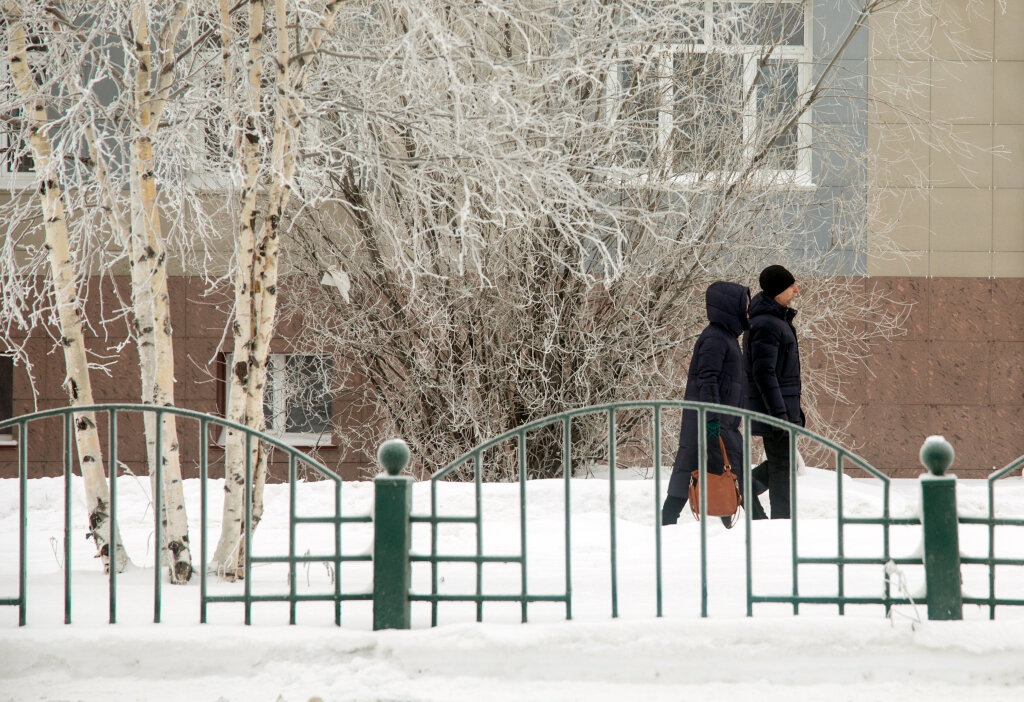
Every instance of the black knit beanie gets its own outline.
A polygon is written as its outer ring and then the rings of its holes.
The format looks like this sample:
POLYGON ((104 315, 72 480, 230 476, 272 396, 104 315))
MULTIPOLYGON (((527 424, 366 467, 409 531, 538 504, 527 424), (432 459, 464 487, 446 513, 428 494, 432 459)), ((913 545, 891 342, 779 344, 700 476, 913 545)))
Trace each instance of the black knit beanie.
POLYGON ((794 284, 795 278, 787 269, 780 265, 771 265, 766 268, 760 273, 759 280, 760 287, 767 297, 773 298, 794 284))

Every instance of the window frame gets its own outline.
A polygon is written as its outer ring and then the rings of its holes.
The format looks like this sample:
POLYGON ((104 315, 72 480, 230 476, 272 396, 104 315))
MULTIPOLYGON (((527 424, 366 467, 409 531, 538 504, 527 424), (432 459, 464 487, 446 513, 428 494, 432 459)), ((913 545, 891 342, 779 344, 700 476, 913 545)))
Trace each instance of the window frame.
MULTIPOLYGON (((14 392, 14 365, 12 356, 0 355, 0 420, 5 419, 3 415, 7 414, 6 420, 14 417, 14 404, 13 400, 14 392)), ((13 427, 8 427, 0 430, 0 446, 7 446, 18 445, 14 434, 13 427)))
MULTIPOLYGON (((35 187, 37 182, 37 173, 34 167, 30 170, 25 171, 17 170, 12 170, 8 167, 10 160, 8 153, 14 140, 18 138, 13 131, 4 131, 0 136, 0 149, 4 150, 0 161, 0 190, 13 191, 23 190, 35 187)), ((5 68, 0 74, 0 80, 6 81, 8 76, 5 68)))
MULTIPOLYGON (((328 448, 336 446, 334 436, 335 428, 332 420, 334 397, 330 392, 324 393, 327 400, 328 428, 321 432, 290 432, 286 431, 287 421, 287 410, 285 393, 276 389, 283 387, 287 381, 286 376, 286 365, 288 357, 299 356, 318 357, 329 361, 332 357, 322 354, 295 354, 273 353, 268 356, 267 388, 271 391, 272 410, 264 432, 287 445, 299 448, 328 448)), ((223 407, 224 417, 228 416, 228 405, 230 394, 228 370, 232 364, 232 352, 223 353, 224 384, 223 407)), ((227 432, 225 428, 216 441, 219 445, 224 446, 227 432)))
MULTIPOLYGON (((228 162, 226 168, 218 167, 217 159, 213 156, 210 142, 211 134, 207 127, 209 119, 193 118, 187 132, 198 151, 202 152, 202 158, 193 163, 185 172, 184 176, 189 185, 203 191, 222 193, 230 189, 232 181, 232 165, 228 162)), ((219 44, 197 50, 192 65, 193 70, 188 81, 197 82, 207 70, 212 72, 208 77, 210 81, 217 81, 219 90, 223 90, 223 77, 219 44)), ((230 147, 230 142, 216 144, 218 152, 230 147)), ((217 114, 222 121, 228 119, 219 109, 217 114)), ((231 133, 224 135, 230 141, 231 133)))
MULTIPOLYGON (((655 106, 657 123, 653 148, 661 152, 664 158, 674 159, 675 155, 664 152, 671 144, 674 118, 672 77, 674 57, 680 53, 704 53, 715 52, 725 55, 736 55, 742 58, 742 88, 749 96, 741 115, 745 151, 744 157, 747 162, 753 157, 750 141, 758 126, 758 64, 761 57, 762 45, 725 43, 715 38, 714 5, 728 0, 704 0, 704 19, 700 41, 661 43, 652 48, 655 73, 663 77, 654 92, 663 96, 659 104, 655 106)), ((804 96, 811 82, 813 63, 812 12, 813 0, 737 0, 749 4, 784 4, 801 5, 803 9, 803 42, 799 44, 776 44, 766 58, 768 62, 775 61, 795 62, 797 67, 797 98, 804 96)), ((801 116, 796 125, 797 139, 795 167, 791 169, 757 168, 754 173, 755 178, 800 187, 814 187, 812 175, 812 118, 810 108, 801 116)), ((615 108, 609 111, 609 120, 614 124, 622 118, 623 94, 622 71, 609 71, 607 87, 609 94, 615 96, 615 108)), ((680 184, 694 184, 709 175, 717 182, 728 182, 738 174, 730 171, 716 170, 705 172, 679 172, 671 176, 670 181, 680 184)), ((615 168, 626 179, 647 180, 641 169, 616 164, 615 168)), ((619 61, 620 66, 637 58, 627 53, 619 61)))
MULTIPOLYGON (((8 166, 9 160, 7 152, 11 149, 13 140, 17 138, 21 141, 30 158, 34 160, 34 156, 31 152, 31 145, 22 138, 24 134, 24 128, 15 136, 15 132, 6 130, 0 133, 0 177, 0 190, 7 191, 18 191, 37 187, 37 173, 34 162, 32 169, 27 171, 11 170, 8 166)), ((17 91, 10 79, 8 68, 8 59, 5 51, 3 56, 0 60, 0 85, 5 86, 4 90, 9 90, 12 98, 17 96, 17 91)), ((30 43, 35 40, 39 40, 39 44, 44 52, 49 48, 42 42, 41 35, 30 30, 29 37, 30 43)), ((30 49, 30 62, 32 53, 40 49, 30 49)), ((22 106, 17 112, 25 111, 22 106)), ((36 76, 37 84, 40 77, 36 76)))

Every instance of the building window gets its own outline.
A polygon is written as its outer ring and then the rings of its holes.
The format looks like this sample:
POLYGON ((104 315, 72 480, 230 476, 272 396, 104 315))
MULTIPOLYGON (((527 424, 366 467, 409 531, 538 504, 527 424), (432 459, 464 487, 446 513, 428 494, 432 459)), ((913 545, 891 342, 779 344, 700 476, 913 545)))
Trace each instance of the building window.
MULTIPOLYGON (((332 401, 331 392, 332 366, 331 360, 328 356, 288 354, 271 354, 268 363, 268 377, 263 400, 266 432, 295 446, 323 446, 332 444, 332 401)), ((225 369, 231 369, 231 354, 225 356, 225 369)))
POLYGON ((616 77, 618 93, 613 118, 622 124, 618 163, 630 171, 668 170, 678 176, 739 172, 753 163, 760 172, 783 173, 809 181, 809 114, 795 119, 801 96, 810 76, 810 58, 807 39, 807 4, 802 0, 767 0, 744 2, 703 1, 687 5, 691 14, 681 20, 675 41, 635 47, 622 47, 623 58, 616 77))
POLYGON ((264 409, 268 430, 272 433, 285 436, 321 437, 325 434, 329 437, 331 425, 331 397, 329 392, 331 364, 329 357, 310 355, 289 355, 273 354, 270 359, 270 368, 267 387, 264 397, 264 409))
MULTIPOLYGON (((13 362, 10 357, 0 356, 0 422, 13 418, 13 362)), ((13 435, 13 431, 11 427, 0 429, 0 443, 11 440, 13 435)))
MULTIPOLYGON (((35 166, 30 146, 25 136, 24 113, 20 105, 22 100, 8 74, 8 60, 5 52, 0 62, 0 102, 5 106, 0 121, 0 181, 5 189, 21 188, 34 185, 35 180, 34 170, 35 166)), ((26 52, 29 66, 37 85, 43 85, 43 69, 46 59, 46 44, 41 32, 30 28, 27 34, 26 52)), ((8 37, 6 23, 0 21, 0 30, 6 40, 8 37)))
MULTIPOLYGON (((5 51, 0 63, 0 104, 4 104, 0 118, 0 187, 7 189, 20 188, 36 185, 35 162, 32 157, 32 149, 26 137, 23 101, 7 72, 7 56, 5 51)), ((42 86, 46 64, 46 40, 40 27, 29 25, 26 37, 26 53, 30 70, 37 86, 42 86)), ((6 21, 0 19, 0 31, 6 47, 9 36, 6 21)))
POLYGON ((21 110, 16 109, 9 112, 3 120, 3 132, 0 136, 0 170, 7 180, 21 176, 26 176, 34 173, 34 161, 27 143, 23 138, 21 110))

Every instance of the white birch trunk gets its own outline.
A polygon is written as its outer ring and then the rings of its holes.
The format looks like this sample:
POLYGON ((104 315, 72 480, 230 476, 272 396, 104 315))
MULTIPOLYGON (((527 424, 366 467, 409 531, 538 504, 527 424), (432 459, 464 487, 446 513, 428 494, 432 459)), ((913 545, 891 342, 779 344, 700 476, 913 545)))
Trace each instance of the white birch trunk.
MULTIPOLYGON (((255 256, 255 231, 260 143, 258 125, 260 102, 262 31, 264 20, 263 0, 252 0, 249 5, 249 48, 246 79, 247 95, 247 113, 242 120, 242 131, 235 145, 235 153, 241 155, 242 183, 239 231, 236 237, 234 286, 235 290, 232 364, 229 370, 228 420, 262 430, 262 384, 255 403, 259 408, 259 418, 250 415, 250 374, 253 370, 251 353, 253 337, 253 268, 255 256)), ((240 554, 243 541, 245 509, 243 502, 246 478, 245 435, 230 429, 226 436, 224 497, 221 534, 210 567, 227 579, 234 580, 245 572, 240 554)), ((230 48, 232 41, 226 0, 221 0, 222 59, 224 66, 225 90, 231 92, 230 48)))
MULTIPOLYGON (((136 65, 134 101, 137 119, 131 153, 132 182, 131 195, 131 262, 133 294, 144 403, 162 407, 174 407, 174 364, 166 273, 166 259, 154 177, 152 141, 161 113, 161 97, 170 85, 172 71, 159 71, 155 95, 152 84, 149 24, 145 3, 139 2, 132 8, 136 65)), ((160 459, 163 499, 159 506, 162 525, 162 561, 168 566, 170 582, 187 583, 193 573, 181 476, 179 449, 174 415, 164 415, 158 428, 155 416, 147 413, 145 424, 151 478, 154 488, 158 475, 155 462, 160 459), (160 432, 161 456, 156 457, 157 431, 160 432)), ((160 43, 162 49, 175 35, 188 3, 178 2, 160 43)))
MULTIPOLYGON (((271 341, 276 321, 280 221, 288 198, 291 173, 287 167, 293 163, 291 156, 289 126, 287 122, 287 99, 285 92, 290 85, 289 50, 285 4, 284 0, 275 0, 275 20, 277 35, 277 92, 271 161, 272 185, 257 250, 258 254, 253 270, 258 284, 254 292, 255 303, 254 310, 255 326, 253 355, 258 372, 250 375, 251 388, 246 397, 254 404, 250 409, 264 423, 262 389, 266 385, 271 341)), ((258 524, 263 512, 263 489, 265 485, 268 455, 261 447, 255 466, 252 518, 254 527, 258 524)))
MULTIPOLYGON (((271 341, 276 323, 281 221, 290 196, 295 167, 293 146, 299 129, 302 106, 300 85, 304 78, 304 66, 320 47, 325 34, 332 26, 341 4, 340 0, 327 3, 318 29, 313 32, 302 52, 298 70, 293 72, 289 47, 285 0, 275 0, 275 16, 277 36, 277 89, 271 170, 273 181, 257 249, 259 256, 254 271, 260 281, 256 291, 254 349, 255 365, 259 370, 250 381, 259 385, 259 393, 254 386, 247 396, 259 398, 257 409, 262 425, 262 389, 266 383, 271 341)), ((267 451, 260 449, 255 464, 252 517, 254 529, 262 517, 264 488, 267 470, 267 451)))
MULTIPOLYGON (((280 224, 289 198, 294 171, 293 134, 300 126, 301 100, 293 96, 304 75, 302 68, 319 48, 326 33, 333 24, 341 5, 340 0, 328 3, 321 18, 320 25, 311 35, 303 51, 299 70, 292 73, 285 0, 275 0, 275 20, 277 35, 277 92, 270 171, 272 180, 268 202, 258 235, 254 228, 256 220, 255 193, 256 164, 249 164, 247 152, 241 225, 236 252, 237 273, 249 276, 242 282, 236 274, 234 361, 231 376, 230 404, 244 401, 245 409, 231 417, 259 430, 264 427, 263 396, 267 381, 270 345, 276 322, 280 224), (239 366, 240 353, 246 353, 246 366, 239 366)), ((226 453, 226 487, 224 525, 215 561, 218 569, 227 574, 229 565, 234 564, 237 577, 244 567, 244 541, 241 537, 241 520, 244 516, 241 494, 234 496, 230 491, 245 484, 232 476, 245 475, 243 437, 237 437, 234 450, 229 443, 226 453), (230 495, 232 516, 239 525, 238 532, 227 530, 230 495), (232 540, 237 548, 228 561, 222 559, 232 540)), ((266 478, 267 453, 262 446, 255 446, 250 465, 253 471, 252 528, 258 524, 263 510, 263 489, 266 478)), ((254 29, 252 7, 259 5, 261 29, 263 12, 262 1, 250 4, 250 48, 248 86, 250 93, 250 110, 256 111, 259 75, 253 73, 254 29)), ((226 2, 221 1, 222 28, 226 21, 226 2)), ((254 143, 255 136, 243 140, 243 149, 254 143)), ((225 53, 225 79, 230 76, 225 53)), ((222 47, 231 45, 222 33, 222 47)))
MULTIPOLYGON (((80 304, 77 298, 61 189, 58 185, 56 167, 51 161, 51 147, 45 132, 47 120, 44 104, 33 96, 35 85, 27 64, 26 33, 21 22, 11 27, 8 49, 8 64, 11 77, 20 95, 33 103, 26 108, 31 146, 39 179, 39 190, 43 214, 45 236, 54 293, 58 307, 66 370, 65 386, 72 407, 92 405, 93 401, 80 304)), ((92 411, 75 415, 75 437, 85 489, 89 523, 89 532, 106 567, 110 567, 109 557, 111 529, 110 501, 96 421, 92 411)), ((115 544, 115 566, 118 572, 123 571, 128 562, 116 524, 113 537, 115 544)))

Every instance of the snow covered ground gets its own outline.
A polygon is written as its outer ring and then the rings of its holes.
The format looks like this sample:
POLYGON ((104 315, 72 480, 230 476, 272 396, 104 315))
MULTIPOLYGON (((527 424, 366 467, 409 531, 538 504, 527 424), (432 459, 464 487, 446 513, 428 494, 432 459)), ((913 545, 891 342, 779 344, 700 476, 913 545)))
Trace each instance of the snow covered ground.
MULTIPOLYGON (((135 565, 117 580, 118 625, 107 625, 107 581, 79 527, 73 537, 73 625, 63 622, 63 484, 57 479, 30 480, 28 627, 18 628, 16 607, 0 607, 0 700, 341 701, 578 700, 582 701, 735 699, 778 700, 1024 700, 1024 608, 1001 608, 994 623, 980 607, 966 606, 964 622, 927 622, 924 606, 900 606, 888 619, 880 606, 850 607, 842 618, 833 606, 802 606, 798 617, 789 605, 755 605, 753 618, 745 617, 745 530, 708 523, 708 619, 700 619, 700 526, 685 515, 679 526, 663 529, 663 618, 656 618, 655 550, 656 510, 652 479, 631 471, 619 471, 616 481, 617 618, 613 620, 608 479, 605 475, 571 481, 573 621, 566 621, 564 604, 532 603, 524 626, 519 604, 486 603, 483 624, 475 623, 475 604, 441 604, 439 628, 429 628, 429 605, 413 604, 414 630, 372 632, 369 602, 344 602, 342 628, 335 628, 330 605, 301 603, 298 626, 287 626, 287 604, 257 604, 252 627, 244 627, 241 604, 210 604, 208 625, 199 625, 198 581, 184 587, 163 586, 162 624, 153 624, 152 514, 148 504, 148 483, 128 477, 118 481, 122 535, 135 565)), ((565 591, 564 481, 530 481, 526 499, 527 581, 531 594, 557 594, 565 591)), ((810 468, 798 481, 798 549, 802 555, 831 555, 837 548, 835 473, 810 468)), ((754 594, 775 595, 792 592, 790 522, 757 522, 751 531, 754 594)), ((488 484, 483 489, 484 554, 507 555, 520 552, 519 485, 488 484)), ((17 596, 17 480, 0 480, 0 598, 17 596)), ((287 486, 269 485, 266 516, 254 541, 257 555, 287 553, 287 486)), ((860 516, 881 514, 881 486, 876 480, 843 478, 843 512, 860 516)), ((482 582, 486 593, 519 593, 523 576, 517 564, 485 564, 482 582)), ((847 594, 880 594, 886 577, 881 566, 849 566, 843 579, 847 594)), ((797 579, 801 594, 831 594, 837 587, 836 566, 801 566, 797 579)), ((848 527, 843 547, 848 555, 879 555, 882 545, 880 526, 848 527)), ((471 514, 476 503, 472 485, 444 484, 439 499, 441 514, 471 514)), ((450 594, 476 591, 475 566, 451 563, 440 570, 440 590, 450 594)), ((996 492, 999 515, 1024 517, 1024 479, 1001 480, 996 492)), ((334 497, 324 483, 306 483, 297 495, 301 515, 328 514, 334 497)), ((474 526, 445 525, 440 534, 442 553, 473 553, 476 546, 474 526)), ((893 481, 892 515, 916 515, 919 486, 916 480, 893 481)), ((988 502, 983 482, 960 481, 957 500, 962 514, 983 514, 988 502)), ((335 574, 321 562, 299 569, 300 592, 330 592, 335 574)), ((286 572, 276 564, 255 567, 251 585, 255 592, 287 592, 286 572)), ((334 537, 321 527, 302 526, 297 536, 298 553, 323 554, 334 537)), ((373 485, 352 483, 342 489, 345 515, 369 512, 373 485)), ((894 527, 890 555, 907 557, 920 552, 920 527, 894 527)), ((369 563, 352 562, 341 568, 343 592, 366 592, 371 585, 369 563)), ((893 592, 919 596, 923 579, 920 566, 904 566, 893 573, 893 592)), ((1024 598, 1024 567, 1003 567, 998 573, 997 594, 1024 598)), ((370 526, 353 523, 342 532, 344 553, 366 553, 370 547, 370 526)), ((1024 551, 1020 527, 999 527, 998 554, 1020 558, 1024 551)), ((973 556, 988 553, 987 529, 962 527, 961 550, 973 556)), ((196 562, 199 550, 199 484, 186 482, 196 562)), ((989 582, 983 568, 964 567, 965 592, 985 596, 989 582)), ((219 484, 210 489, 211 540, 219 531, 219 484)), ((414 514, 428 512, 429 484, 414 485, 414 514)), ((429 566, 415 564, 413 592, 429 592, 429 566)), ((415 551, 429 552, 429 528, 414 524, 415 551)), ((75 527, 83 521, 82 486, 75 482, 75 527)), ((237 592, 243 586, 211 580, 211 593, 237 592)))

